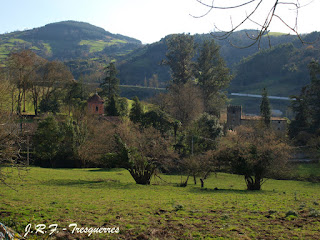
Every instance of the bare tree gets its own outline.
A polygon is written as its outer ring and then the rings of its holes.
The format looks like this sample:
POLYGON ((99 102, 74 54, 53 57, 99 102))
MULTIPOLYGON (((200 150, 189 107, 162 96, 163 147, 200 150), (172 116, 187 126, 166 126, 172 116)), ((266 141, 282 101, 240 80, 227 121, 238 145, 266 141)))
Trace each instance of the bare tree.
POLYGON ((3 183, 10 187, 7 182, 7 178, 11 175, 13 169, 18 169, 24 165, 24 161, 20 155, 21 146, 23 138, 19 129, 19 125, 17 124, 13 115, 8 113, 3 107, 2 103, 6 103, 7 99, 6 98, 8 89, 10 89, 10 84, 4 81, 0 81, 0 101, 1 105, 0 114, 0 183, 3 183))
POLYGON ((118 154, 120 167, 127 169, 137 184, 149 185, 152 177, 156 174, 159 169, 165 169, 170 167, 172 160, 176 158, 176 154, 172 150, 170 139, 162 137, 161 133, 152 127, 141 129, 135 125, 127 125, 123 124, 117 129, 116 142, 116 153, 118 154))
POLYGON ((248 191, 249 190, 260 190, 262 185, 268 177, 278 177, 285 173, 287 164, 290 154, 290 146, 286 143, 285 139, 280 138, 272 131, 266 128, 259 128, 257 125, 252 128, 241 126, 236 128, 236 132, 230 132, 223 138, 221 140, 218 148, 216 154, 217 159, 230 167, 232 172, 244 176, 248 191))
POLYGON ((189 82, 183 85, 181 84, 172 84, 169 89, 169 91, 166 95, 162 95, 161 100, 165 110, 170 113, 173 117, 182 122, 182 124, 187 125, 197 118, 204 110, 203 100, 201 91, 196 85, 191 82, 189 82))
MULTIPOLYGON (((298 20, 299 10, 312 2, 312 0, 301 5, 299 0, 289 0, 285 1, 273 0, 243 0, 237 1, 234 4, 226 3, 228 1, 210 0, 211 1, 195 0, 200 4, 206 7, 208 11, 199 16, 193 16, 196 18, 201 18, 207 15, 214 10, 223 11, 238 9, 238 12, 244 12, 245 14, 241 19, 236 22, 230 17, 230 29, 226 30, 220 29, 215 23, 215 28, 221 33, 211 33, 213 37, 220 40, 227 39, 234 32, 241 29, 248 23, 252 23, 257 26, 258 30, 256 35, 251 35, 247 34, 247 37, 251 39, 252 43, 247 46, 241 46, 244 48, 252 46, 257 43, 259 47, 263 36, 268 34, 271 23, 275 21, 275 19, 279 20, 284 26, 297 35, 301 42, 304 42, 298 31, 298 20), (285 7, 287 11, 295 11, 295 16, 292 22, 285 18, 285 14, 279 14, 280 10, 284 10, 285 7)), ((232 45, 235 45, 231 42, 232 45)), ((269 43, 270 45, 270 38, 269 43)))
POLYGON ((73 77, 71 73, 63 63, 58 61, 50 61, 52 62, 47 62, 40 67, 38 71, 39 76, 41 80, 40 80, 42 84, 42 94, 43 99, 47 101, 57 90, 63 88, 66 84, 67 83, 72 81, 73 77))
POLYGON ((30 50, 23 50, 23 51, 11 53, 8 62, 8 67, 11 81, 15 84, 18 90, 17 97, 17 111, 20 115, 22 111, 25 112, 25 108, 26 94, 27 90, 29 90, 31 86, 31 82, 35 75, 36 70, 41 62, 41 58, 34 53, 30 50), (22 107, 22 101, 23 103, 23 110, 22 107))

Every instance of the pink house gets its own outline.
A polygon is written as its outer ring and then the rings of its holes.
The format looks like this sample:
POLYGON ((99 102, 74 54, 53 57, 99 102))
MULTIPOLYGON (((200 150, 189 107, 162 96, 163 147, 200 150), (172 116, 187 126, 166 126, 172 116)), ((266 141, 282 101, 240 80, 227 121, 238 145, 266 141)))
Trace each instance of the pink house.
POLYGON ((104 100, 97 94, 99 93, 96 93, 87 100, 88 104, 88 113, 90 114, 94 114, 103 115, 104 113, 104 100))

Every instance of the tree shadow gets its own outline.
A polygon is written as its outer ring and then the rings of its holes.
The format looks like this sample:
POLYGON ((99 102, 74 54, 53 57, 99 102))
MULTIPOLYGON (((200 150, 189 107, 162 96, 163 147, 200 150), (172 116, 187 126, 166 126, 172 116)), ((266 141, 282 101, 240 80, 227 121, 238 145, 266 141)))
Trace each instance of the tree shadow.
POLYGON ((215 189, 209 188, 203 188, 193 187, 188 189, 190 190, 188 191, 195 193, 210 194, 217 193, 215 194, 222 193, 229 193, 246 194, 263 194, 267 192, 271 192, 272 191, 264 190, 253 190, 255 191, 244 189, 223 189, 213 188, 215 189))
POLYGON ((118 180, 110 179, 102 179, 88 180, 84 180, 58 179, 54 179, 52 180, 44 181, 41 183, 42 185, 53 186, 65 186, 76 187, 93 188, 97 188, 95 189, 102 188, 112 188, 127 189, 132 188, 137 184, 133 183, 122 183, 118 180))
POLYGON ((96 169, 90 169, 86 171, 93 172, 119 172, 124 170, 121 168, 98 168, 96 169))

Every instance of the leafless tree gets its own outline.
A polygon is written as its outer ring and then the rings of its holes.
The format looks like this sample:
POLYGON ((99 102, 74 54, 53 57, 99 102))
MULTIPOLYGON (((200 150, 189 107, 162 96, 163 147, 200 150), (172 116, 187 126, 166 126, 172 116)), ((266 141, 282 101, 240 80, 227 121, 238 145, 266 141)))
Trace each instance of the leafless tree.
POLYGON ((17 110, 18 114, 21 114, 22 110, 25 112, 26 93, 31 87, 31 82, 35 75, 36 70, 41 62, 41 58, 34 53, 30 50, 22 50, 24 51, 15 52, 11 53, 8 60, 8 68, 10 76, 10 79, 14 84, 18 90, 17 97, 17 110), (22 108, 22 102, 23 103, 23 110, 22 108))
POLYGON ((184 84, 173 84, 171 85, 167 94, 163 94, 159 100, 165 111, 169 112, 173 117, 182 122, 182 124, 187 125, 197 118, 204 110, 203 100, 201 91, 196 85, 191 82, 184 84))
MULTIPOLYGON (((11 174, 13 169, 19 169, 24 165, 24 161, 20 155, 21 146, 23 142, 23 136, 14 116, 15 115, 9 114, 1 103, 0 114, 0 183, 3 183, 10 187, 6 181, 11 174)), ((10 84, 5 81, 0 81, 0 102, 5 104, 7 100, 6 98, 8 89, 10 88, 10 84)))
MULTIPOLYGON (((241 19, 236 22, 230 17, 230 29, 226 30, 220 29, 215 23, 215 27, 219 32, 215 32, 211 33, 214 38, 221 40, 229 38, 231 34, 243 27, 248 23, 252 23, 257 26, 258 30, 256 35, 249 35, 247 32, 247 37, 252 40, 252 43, 247 46, 241 46, 241 48, 246 48, 258 44, 259 48, 263 36, 268 36, 268 34, 271 23, 278 19, 284 26, 297 35, 300 41, 304 43, 304 41, 298 31, 298 20, 299 10, 315 0, 311 0, 303 3, 303 6, 299 0, 288 0, 284 1, 274 0, 248 0, 232 1, 235 3, 230 3, 230 1, 214 0, 196 0, 198 3, 207 8, 207 12, 199 16, 192 16, 196 18, 201 18, 206 16, 214 10, 220 11, 224 11, 236 9, 239 13, 244 12, 245 14, 241 19), (294 21, 292 22, 285 18, 284 13, 280 14, 279 11, 283 9, 287 7, 287 11, 295 11, 294 21)), ((269 39, 269 45, 270 43, 270 37, 269 39)), ((235 45, 231 42, 232 45, 235 45)))

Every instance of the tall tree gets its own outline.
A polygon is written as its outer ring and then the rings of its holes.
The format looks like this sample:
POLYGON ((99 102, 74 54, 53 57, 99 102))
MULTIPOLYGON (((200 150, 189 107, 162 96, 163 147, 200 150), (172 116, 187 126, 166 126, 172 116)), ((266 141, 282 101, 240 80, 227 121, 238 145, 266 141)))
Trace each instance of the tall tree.
POLYGON ((83 101, 87 99, 86 93, 85 95, 84 85, 82 81, 79 82, 75 80, 74 80, 67 84, 66 89, 66 94, 64 99, 65 103, 68 105, 69 113, 70 116, 71 112, 71 108, 76 108, 82 110, 85 102, 86 105, 88 103, 85 101, 83 101))
POLYGON ((63 91, 60 91, 65 88, 67 84, 73 80, 73 77, 71 73, 63 63, 58 61, 50 61, 52 62, 47 62, 40 67, 38 71, 39 76, 41 84, 41 95, 42 99, 40 103, 42 110, 46 109, 50 111, 51 107, 49 106, 57 106, 57 101, 62 98, 63 91))
POLYGON ((165 110, 172 116, 176 119, 180 121, 185 126, 189 125, 190 123, 203 113, 203 99, 201 91, 198 86, 191 82, 189 82, 183 85, 179 84, 172 84, 170 87, 168 92, 163 100, 166 102, 165 106, 165 110))
POLYGON ((105 96, 109 98, 113 95, 117 97, 119 94, 119 85, 120 81, 119 80, 116 76, 118 72, 114 63, 112 62, 105 68, 106 72, 106 76, 103 80, 103 81, 100 85, 100 86, 103 90, 102 92, 102 96, 105 96))
MULTIPOLYGON (((299 96, 296 96, 292 102, 292 109, 296 114, 295 119, 291 122, 289 130, 290 137, 294 138, 298 136, 300 132, 304 132, 309 134, 317 134, 317 132, 320 128, 320 65, 316 60, 312 60, 308 66, 310 74, 311 83, 303 87, 299 96)), ((298 139, 297 143, 302 144, 306 144, 307 139, 303 139, 302 140, 298 139)))
POLYGON ((320 65, 318 61, 312 60, 308 66, 309 69, 311 82, 308 88, 308 101, 311 115, 312 119, 311 127, 311 131, 315 131, 320 128, 320 65))
POLYGON ((166 59, 165 64, 171 68, 172 79, 172 83, 177 84, 184 84, 191 80, 193 76, 193 66, 192 59, 195 54, 194 37, 188 34, 176 34, 167 39, 167 44, 168 50, 166 54, 166 59))
POLYGON ((133 102, 132 107, 130 111, 129 117, 132 122, 134 123, 138 123, 142 121, 143 115, 144 114, 143 107, 137 96, 136 95, 133 99, 133 102))
POLYGON ((63 138, 60 131, 58 123, 54 118, 50 116, 39 123, 33 139, 34 140, 35 152, 36 156, 40 159, 46 162, 43 164, 51 167, 55 167, 56 161, 56 157, 59 152, 59 145, 63 138))
POLYGON ((270 127, 271 121, 271 110, 269 101, 268 96, 268 94, 266 88, 264 88, 262 92, 262 100, 260 106, 260 114, 264 123, 266 127, 270 127))
POLYGON ((226 95, 220 91, 227 87, 231 79, 231 76, 227 67, 223 59, 220 55, 219 51, 219 47, 214 40, 205 40, 201 48, 199 56, 197 62, 196 67, 196 71, 195 75, 198 81, 198 84, 202 90, 204 102, 205 111, 211 114, 218 116, 220 112, 221 107, 225 105, 226 95))
POLYGON ((109 116, 118 116, 120 115, 119 110, 119 108, 117 98, 115 95, 112 95, 109 99, 108 104, 106 108, 107 114, 109 116))
POLYGON ((23 111, 25 111, 25 102, 26 94, 27 90, 31 88, 31 79, 34 79, 35 72, 38 67, 40 62, 40 58, 34 53, 30 50, 23 50, 23 51, 11 53, 8 60, 8 66, 10 74, 10 78, 16 86, 18 90, 17 97, 17 111, 19 115, 23 111), (24 104, 22 109, 22 103, 24 104))
POLYGON ((289 126, 289 134, 290 138, 295 138, 299 133, 300 132, 304 131, 308 131, 310 127, 310 112, 307 97, 307 88, 303 87, 299 96, 292 96, 293 99, 291 103, 291 107, 293 111, 294 113, 295 111, 295 119, 292 120, 289 126))

